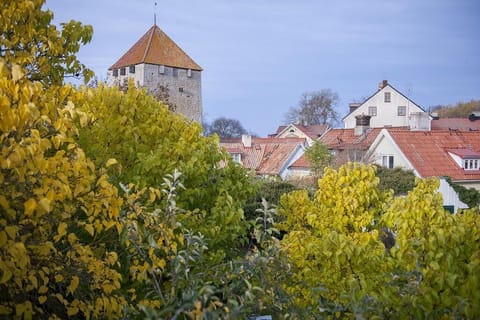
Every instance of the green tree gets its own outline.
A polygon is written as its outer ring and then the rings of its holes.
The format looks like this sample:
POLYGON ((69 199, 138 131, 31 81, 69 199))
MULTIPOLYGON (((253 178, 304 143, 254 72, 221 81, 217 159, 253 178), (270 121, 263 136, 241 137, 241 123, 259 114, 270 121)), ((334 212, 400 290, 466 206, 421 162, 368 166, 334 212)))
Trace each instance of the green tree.
POLYGON ((451 105, 440 106, 436 107, 433 111, 437 112, 440 118, 452 118, 454 117, 467 118, 475 111, 480 111, 480 100, 475 100, 473 99, 468 102, 459 102, 455 104, 451 105))
POLYGON ((412 170, 407 170, 397 167, 392 169, 381 166, 375 166, 377 176, 380 180, 379 185, 379 189, 384 190, 393 190, 395 196, 401 195, 405 195, 415 187, 415 176, 412 170))
POLYGON ((93 32, 92 26, 84 25, 73 20, 67 23, 63 23, 61 32, 51 23, 53 16, 53 12, 41 10, 46 0, 4 0, 0 6, 0 52, 0 58, 4 58, 9 64, 19 65, 28 79, 42 82, 44 85, 62 84, 65 76, 83 76, 86 83, 93 76, 93 72, 87 68, 77 59, 76 54, 82 45, 90 42, 93 32))
POLYGON ((205 129, 206 135, 210 135, 217 134, 221 138, 229 138, 240 137, 244 134, 247 134, 247 131, 240 122, 239 120, 235 119, 231 119, 224 117, 219 117, 213 121, 210 125, 205 125, 205 129))
POLYGON ((200 134, 202 129, 199 124, 190 122, 180 115, 173 114, 166 107, 142 90, 137 90, 132 83, 125 93, 102 85, 95 89, 83 87, 72 98, 72 102, 91 118, 79 132, 78 141, 89 157, 100 166, 113 157, 119 162, 110 172, 110 176, 115 185, 133 183, 140 187, 152 187, 157 188, 163 184, 163 178, 176 170, 182 172, 184 189, 178 191, 176 199, 179 207, 187 211, 179 214, 178 219, 185 228, 200 232, 206 237, 210 249, 218 250, 222 255, 235 249, 239 244, 239 237, 246 236, 247 225, 245 221, 242 208, 247 198, 251 196, 253 189, 250 179, 241 166, 228 160, 228 154, 220 150, 217 137, 204 137, 200 134))
POLYGON ((321 177, 325 168, 332 165, 334 160, 333 156, 330 152, 327 146, 317 139, 313 144, 306 149, 305 154, 306 159, 309 161, 313 175, 316 177, 321 177))

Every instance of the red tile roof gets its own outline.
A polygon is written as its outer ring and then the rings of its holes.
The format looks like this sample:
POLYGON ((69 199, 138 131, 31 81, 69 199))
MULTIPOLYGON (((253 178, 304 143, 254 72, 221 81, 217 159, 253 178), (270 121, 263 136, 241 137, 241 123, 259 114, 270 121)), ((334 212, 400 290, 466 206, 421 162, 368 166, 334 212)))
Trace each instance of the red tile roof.
POLYGON ((297 168, 301 169, 304 168, 311 168, 311 164, 310 163, 305 156, 305 154, 303 154, 300 158, 295 161, 289 168, 297 168))
POLYGON ((432 131, 428 132, 412 131, 405 131, 390 129, 388 131, 392 138, 419 174, 421 177, 442 176, 448 176, 455 180, 480 180, 480 170, 467 171, 458 166, 449 154, 448 151, 456 150, 460 153, 465 153, 465 150, 471 150, 476 153, 480 152, 480 132, 474 132, 432 131))
MULTIPOLYGON (((291 124, 294 126, 304 133, 304 134, 312 139, 316 139, 326 132, 326 130, 330 127, 327 125, 310 125, 306 126, 298 124, 291 124)), ((272 136, 277 136, 285 130, 285 129, 290 126, 284 126, 284 125, 278 127, 277 132, 272 136)))
POLYGON ((144 63, 174 67, 201 71, 203 69, 196 63, 170 38, 161 30, 158 26, 154 25, 114 64, 108 69, 110 70, 132 65, 144 63))
POLYGON ((261 175, 278 175, 283 167, 297 148, 306 144, 305 138, 258 138, 252 137, 251 142, 251 147, 245 147, 241 138, 235 138, 221 139, 220 146, 228 150, 239 150, 242 155, 242 163, 245 168, 255 170, 256 174, 261 175))
POLYGON ((372 128, 367 130, 364 134, 360 135, 354 135, 354 129, 332 129, 326 132, 319 140, 323 143, 327 145, 329 149, 333 149, 340 150, 349 149, 353 148, 363 150, 367 150, 373 142, 381 130, 383 128, 372 128))
POLYGON ((472 121, 467 118, 443 118, 439 119, 435 119, 431 121, 431 130, 449 130, 470 131, 480 131, 480 121, 476 120, 477 121, 472 121))

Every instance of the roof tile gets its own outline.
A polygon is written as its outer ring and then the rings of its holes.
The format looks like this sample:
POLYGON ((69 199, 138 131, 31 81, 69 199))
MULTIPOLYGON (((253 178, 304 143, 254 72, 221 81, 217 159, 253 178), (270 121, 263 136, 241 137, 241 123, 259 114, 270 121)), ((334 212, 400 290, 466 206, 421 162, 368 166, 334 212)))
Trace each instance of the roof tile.
POLYGON ((154 25, 114 64, 108 69, 110 70, 132 65, 144 63, 174 67, 202 71, 202 68, 196 63, 169 37, 161 30, 158 26, 154 25))

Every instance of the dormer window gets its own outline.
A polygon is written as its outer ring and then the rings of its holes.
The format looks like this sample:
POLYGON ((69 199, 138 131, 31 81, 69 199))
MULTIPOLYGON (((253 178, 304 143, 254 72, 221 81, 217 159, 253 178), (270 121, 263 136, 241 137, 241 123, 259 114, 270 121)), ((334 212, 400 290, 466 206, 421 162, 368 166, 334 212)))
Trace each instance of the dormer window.
POLYGON ((480 170, 480 153, 477 152, 471 149, 466 148, 464 149, 451 149, 447 150, 452 159, 457 163, 457 165, 466 171, 480 170))
POLYGON ((480 169, 479 167, 480 159, 464 159, 463 162, 464 166, 462 167, 466 170, 478 170, 480 169))

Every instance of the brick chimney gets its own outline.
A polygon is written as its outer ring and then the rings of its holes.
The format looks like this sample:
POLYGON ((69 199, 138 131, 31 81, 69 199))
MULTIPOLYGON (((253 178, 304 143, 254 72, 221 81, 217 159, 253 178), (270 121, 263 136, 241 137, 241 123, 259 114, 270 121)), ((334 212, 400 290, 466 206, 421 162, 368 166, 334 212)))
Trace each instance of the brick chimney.
POLYGON ((379 89, 382 89, 388 85, 388 80, 384 80, 380 83, 379 84, 379 89))
POLYGON ((357 136, 364 134, 370 127, 370 120, 371 116, 363 114, 355 116, 356 120, 356 125, 354 129, 354 135, 357 136))

